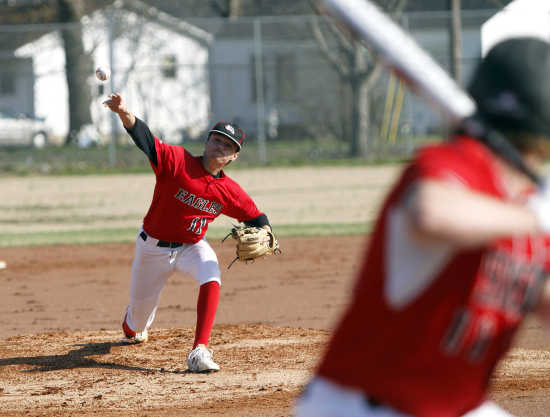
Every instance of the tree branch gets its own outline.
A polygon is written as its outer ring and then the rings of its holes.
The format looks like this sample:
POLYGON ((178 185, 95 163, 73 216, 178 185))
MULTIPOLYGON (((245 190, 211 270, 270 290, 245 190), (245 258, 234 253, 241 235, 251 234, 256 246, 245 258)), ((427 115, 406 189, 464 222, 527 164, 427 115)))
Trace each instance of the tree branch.
MULTIPOLYGON (((353 38, 349 32, 345 32, 345 28, 338 28, 337 25, 330 23, 326 25, 327 28, 333 35, 342 45, 344 50, 348 50, 353 48, 353 38)), ((311 6, 314 10, 318 16, 325 16, 324 12, 318 3, 314 0, 309 0, 311 6)))
POLYGON ((314 35, 317 41, 320 48, 325 55, 331 65, 336 69, 338 73, 345 77, 348 77, 350 72, 348 68, 343 63, 342 59, 329 47, 325 37, 321 29, 320 28, 318 19, 314 18, 312 22, 312 27, 314 35))
POLYGON ((368 89, 372 88, 382 73, 384 68, 383 64, 378 60, 377 59, 373 69, 368 75, 366 83, 367 85, 367 89, 368 89))

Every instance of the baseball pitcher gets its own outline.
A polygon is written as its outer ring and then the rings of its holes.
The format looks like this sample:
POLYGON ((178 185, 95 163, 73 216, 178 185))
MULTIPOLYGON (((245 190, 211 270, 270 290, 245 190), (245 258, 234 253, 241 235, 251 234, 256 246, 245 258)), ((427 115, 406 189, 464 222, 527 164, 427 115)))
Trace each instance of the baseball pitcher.
POLYGON ((148 338, 148 330, 154 319, 161 292, 167 280, 174 272, 187 273, 196 279, 200 287, 197 305, 196 333, 193 348, 187 358, 188 368, 194 372, 219 371, 219 365, 213 361, 211 352, 207 347, 218 304, 221 281, 217 256, 204 237, 210 222, 221 214, 234 218, 248 226, 255 238, 252 242, 256 249, 252 251, 253 255, 239 257, 239 247, 237 251, 238 259, 246 260, 272 253, 279 247, 272 233, 267 216, 259 210, 249 195, 234 181, 224 174, 223 168, 238 157, 245 138, 245 132, 235 124, 223 121, 216 123, 209 132, 202 156, 193 156, 182 146, 166 144, 153 135, 145 123, 128 111, 120 94, 111 94, 104 104, 117 115, 137 146, 147 155, 156 178, 152 201, 136 240, 136 249, 131 271, 130 295, 122 326, 124 334, 128 341, 136 343, 145 342, 148 338))

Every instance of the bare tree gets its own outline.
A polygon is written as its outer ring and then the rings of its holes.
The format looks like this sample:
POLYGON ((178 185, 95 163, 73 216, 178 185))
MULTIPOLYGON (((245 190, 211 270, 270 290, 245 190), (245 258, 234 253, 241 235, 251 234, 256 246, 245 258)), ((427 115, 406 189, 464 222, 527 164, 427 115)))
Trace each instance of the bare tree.
MULTIPOLYGON (((113 0, 50 0, 34 5, 21 5, 14 1, 12 6, 0 6, 0 24, 66 23, 75 25, 61 30, 61 36, 65 50, 66 72, 69 96, 69 132, 64 143, 69 144, 74 136, 70 133, 77 132, 84 124, 91 123, 90 105, 91 101, 90 92, 87 87, 86 79, 93 71, 90 55, 85 53, 82 38, 82 28, 77 24, 83 16, 90 12, 113 2, 113 0)), ((20 36, 3 39, 0 43, 0 47, 4 49, 14 49, 19 46, 32 41, 45 34, 47 29, 25 32, 20 36)))
MULTIPOLYGON (((350 132, 351 138, 350 155, 356 157, 366 157, 369 140, 370 114, 369 91, 376 82, 382 71, 381 63, 368 54, 363 45, 353 40, 345 30, 333 23, 328 22, 325 26, 318 19, 312 22, 313 33, 323 54, 337 72, 342 80, 348 85, 351 97, 351 102, 350 132)), ((406 4, 407 0, 390 0, 388 1, 378 1, 379 5, 387 12, 392 14, 396 19, 400 17, 406 4)), ((323 14, 316 2, 312 1, 312 6, 319 14, 323 14)))
MULTIPOLYGON (((91 95, 87 85, 87 79, 89 74, 93 72, 93 66, 89 55, 85 53, 82 37, 82 27, 78 25, 61 31, 61 35, 64 45, 66 68, 66 75, 69 97, 69 131, 65 139, 65 145, 70 144, 73 138, 83 125, 90 124, 92 121, 90 110, 91 100, 91 95)), ((58 21, 64 23, 79 21, 79 15, 80 9, 75 2, 67 0, 58 0, 58 21)))

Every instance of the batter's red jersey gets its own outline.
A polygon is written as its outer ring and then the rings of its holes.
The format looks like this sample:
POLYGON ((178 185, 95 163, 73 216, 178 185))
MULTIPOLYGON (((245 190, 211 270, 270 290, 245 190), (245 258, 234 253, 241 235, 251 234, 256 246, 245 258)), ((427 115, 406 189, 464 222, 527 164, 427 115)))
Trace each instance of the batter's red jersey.
POLYGON ((429 147, 421 151, 405 171, 386 201, 376 225, 354 293, 352 302, 334 334, 317 373, 342 385, 359 389, 367 395, 400 411, 421 417, 453 417, 462 415, 484 400, 491 375, 498 361, 508 349, 515 331, 525 314, 534 306, 544 279, 548 261, 547 240, 541 237, 507 239, 479 249, 460 250, 441 243, 415 244, 407 233, 407 221, 399 204, 409 186, 418 179, 434 179, 460 183, 473 190, 503 199, 503 192, 496 173, 494 156, 480 142, 467 138, 459 138, 452 142, 429 147))
POLYGON ((169 145, 155 138, 155 146, 158 164, 150 163, 156 175, 156 182, 152 201, 149 209, 144 219, 144 229, 146 233, 160 240, 188 243, 195 243, 201 240, 206 232, 209 223, 221 214, 243 221, 254 219, 262 214, 251 198, 237 183, 222 172, 218 178, 213 177, 204 168, 200 157, 191 155, 184 147, 176 145, 169 145))

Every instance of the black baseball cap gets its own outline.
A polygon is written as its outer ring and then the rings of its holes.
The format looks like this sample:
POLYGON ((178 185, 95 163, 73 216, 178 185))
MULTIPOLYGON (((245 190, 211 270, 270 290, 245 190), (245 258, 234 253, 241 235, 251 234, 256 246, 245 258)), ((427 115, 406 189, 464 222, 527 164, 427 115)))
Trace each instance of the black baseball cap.
POLYGON ((233 123, 221 120, 217 122, 209 132, 209 136, 213 133, 217 133, 223 135, 227 137, 237 144, 239 150, 240 150, 244 141, 246 135, 244 131, 240 127, 233 123))
POLYGON ((522 132, 534 134, 540 134, 550 137, 550 43, 541 39, 530 37, 518 37, 505 40, 493 46, 485 57, 480 63, 474 74, 468 90, 476 102, 479 116, 490 125, 507 132, 522 132))

